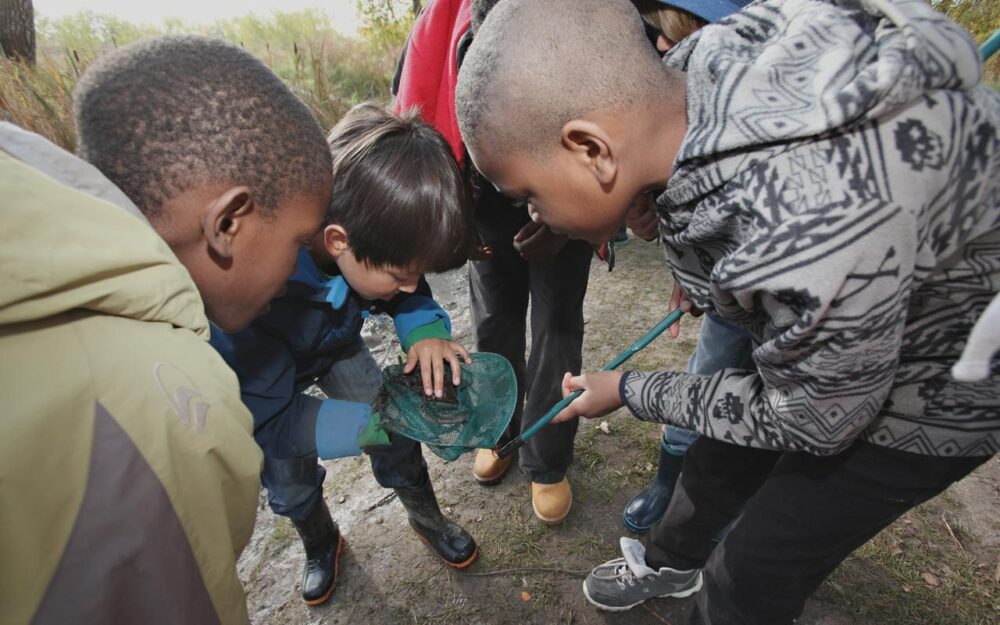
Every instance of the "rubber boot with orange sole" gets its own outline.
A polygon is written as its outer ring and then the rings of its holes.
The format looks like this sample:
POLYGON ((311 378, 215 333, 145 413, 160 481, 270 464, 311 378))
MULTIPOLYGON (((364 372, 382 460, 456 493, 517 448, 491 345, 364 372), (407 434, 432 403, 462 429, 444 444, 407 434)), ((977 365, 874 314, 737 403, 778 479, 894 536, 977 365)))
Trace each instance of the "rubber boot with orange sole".
POLYGON ((428 476, 425 475, 424 482, 421 486, 394 489, 397 495, 407 512, 410 525, 420 539, 426 544, 449 566, 459 569, 463 569, 472 564, 478 556, 478 548, 474 539, 462 527, 445 517, 441 512, 428 476))
POLYGON ((306 604, 312 606, 323 604, 328 600, 334 591, 339 570, 339 559, 344 546, 344 541, 338 527, 333 521, 325 501, 321 498, 319 502, 305 519, 292 521, 304 545, 306 557, 301 584, 301 594, 306 604))

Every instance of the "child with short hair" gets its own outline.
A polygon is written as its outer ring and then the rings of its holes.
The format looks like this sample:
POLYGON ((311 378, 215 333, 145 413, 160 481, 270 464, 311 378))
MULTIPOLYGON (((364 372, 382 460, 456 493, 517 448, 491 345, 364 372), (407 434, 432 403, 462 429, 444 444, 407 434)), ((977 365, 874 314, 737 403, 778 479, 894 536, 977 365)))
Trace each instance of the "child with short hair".
POLYGON ((477 167, 503 192, 529 202, 535 219, 594 242, 611 236, 639 194, 656 192, 662 239, 675 276, 695 306, 751 331, 755 339, 754 370, 727 369, 708 376, 677 372, 609 372, 565 378, 563 392, 584 391, 555 421, 601 416, 626 404, 639 419, 671 422, 703 434, 687 452, 683 472, 666 514, 643 542, 622 538, 622 556, 595 568, 583 584, 586 598, 604 610, 626 610, 650 598, 698 595, 690 623, 789 623, 799 617, 807 598, 845 557, 902 513, 939 493, 1000 450, 1000 392, 994 382, 958 383, 949 374, 974 323, 1000 286, 1000 94, 979 83, 980 59, 968 33, 921 1, 763 0, 685 39, 662 62, 648 44, 638 14, 627 0, 503 0, 486 19, 462 65, 456 102, 463 139, 477 167), (711 538, 735 517, 733 528, 714 552, 711 538))
POLYGON ((261 454, 251 435, 251 416, 240 401, 235 375, 208 344, 209 321, 234 331, 244 328, 278 292, 291 273, 300 244, 318 229, 330 199, 331 162, 321 129, 306 107, 273 72, 241 48, 202 37, 161 37, 124 47, 99 58, 81 77, 74 92, 74 117, 81 159, 11 124, 0 124, 0 264, 0 392, 7 405, 0 432, 0 603, 5 621, 24 623, 249 623, 235 561, 251 536, 256 512, 261 454))
MULTIPOLYGON (((333 197, 324 226, 300 252, 296 272, 265 314, 240 333, 213 332, 212 342, 239 377, 244 401, 254 415, 254 435, 264 452, 263 482, 273 512, 291 519, 305 545, 306 559, 300 592, 308 605, 324 603, 334 590, 343 540, 323 497, 324 468, 316 459, 361 454, 358 433, 373 416, 370 404, 381 387, 381 373, 360 333, 364 318, 370 312, 391 314, 407 359, 406 374, 418 367, 426 395, 441 397, 444 383, 460 384, 460 360, 470 361, 465 347, 451 341, 449 317, 434 301, 421 274, 451 269, 465 261, 471 242, 471 224, 464 181, 445 141, 412 113, 395 117, 367 103, 351 109, 333 130, 328 138, 333 159, 333 197), (304 392, 315 382, 330 399, 319 399, 304 392), (449 363, 453 378, 445 380, 444 363, 449 363)), ((441 515, 418 442, 394 434, 389 445, 368 450, 376 479, 383 487, 394 488, 414 530, 450 567, 465 568, 478 554, 475 541, 463 528, 441 515)))

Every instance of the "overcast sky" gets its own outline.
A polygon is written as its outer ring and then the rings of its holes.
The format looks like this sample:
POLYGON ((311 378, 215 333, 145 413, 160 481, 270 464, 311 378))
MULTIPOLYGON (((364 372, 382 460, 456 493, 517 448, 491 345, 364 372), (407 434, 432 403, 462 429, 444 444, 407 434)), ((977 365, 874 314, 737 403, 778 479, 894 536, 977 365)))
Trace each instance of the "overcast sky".
POLYGON ((34 0, 36 15, 55 18, 86 10, 96 13, 114 15, 133 22, 159 24, 164 18, 173 17, 196 23, 210 23, 217 20, 251 13, 266 15, 276 11, 291 12, 307 8, 317 8, 330 14, 335 28, 345 34, 354 34, 358 26, 356 0, 181 0, 155 1, 129 0, 34 0))

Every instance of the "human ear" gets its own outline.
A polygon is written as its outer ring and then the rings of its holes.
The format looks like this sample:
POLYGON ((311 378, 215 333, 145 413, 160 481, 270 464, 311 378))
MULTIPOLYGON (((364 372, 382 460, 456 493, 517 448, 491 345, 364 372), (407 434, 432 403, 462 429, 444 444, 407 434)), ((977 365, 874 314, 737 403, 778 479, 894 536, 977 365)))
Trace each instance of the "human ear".
POLYGON ((323 242, 327 252, 333 257, 337 258, 349 249, 349 242, 346 231, 340 226, 336 224, 332 224, 325 227, 323 231, 323 242))
POLYGON ((251 190, 244 185, 227 189, 212 200, 208 206, 202 217, 202 230, 210 249, 215 256, 224 259, 231 259, 233 255, 233 243, 236 236, 242 231, 247 229, 246 222, 255 209, 255 204, 251 190))
POLYGON ((561 141, 563 148, 569 151, 573 157, 586 166, 603 187, 613 183, 618 172, 618 154, 610 136, 603 127, 598 124, 587 120, 575 119, 566 123, 562 128, 561 141))

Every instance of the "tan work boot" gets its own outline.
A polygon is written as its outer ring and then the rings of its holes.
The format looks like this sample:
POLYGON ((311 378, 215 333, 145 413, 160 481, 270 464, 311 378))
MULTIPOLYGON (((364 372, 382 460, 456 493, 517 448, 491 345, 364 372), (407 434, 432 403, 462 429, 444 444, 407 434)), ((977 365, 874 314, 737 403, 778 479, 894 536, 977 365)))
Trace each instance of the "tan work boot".
POLYGON ((508 470, 513 460, 513 456, 509 456, 501 460, 492 449, 479 449, 474 463, 473 472, 474 477, 477 482, 482 485, 494 485, 501 481, 508 470))
POLYGON ((572 492, 567 477, 555 484, 543 484, 531 482, 532 501, 535 514, 542 522, 550 525, 562 522, 569 513, 572 505, 572 492))

